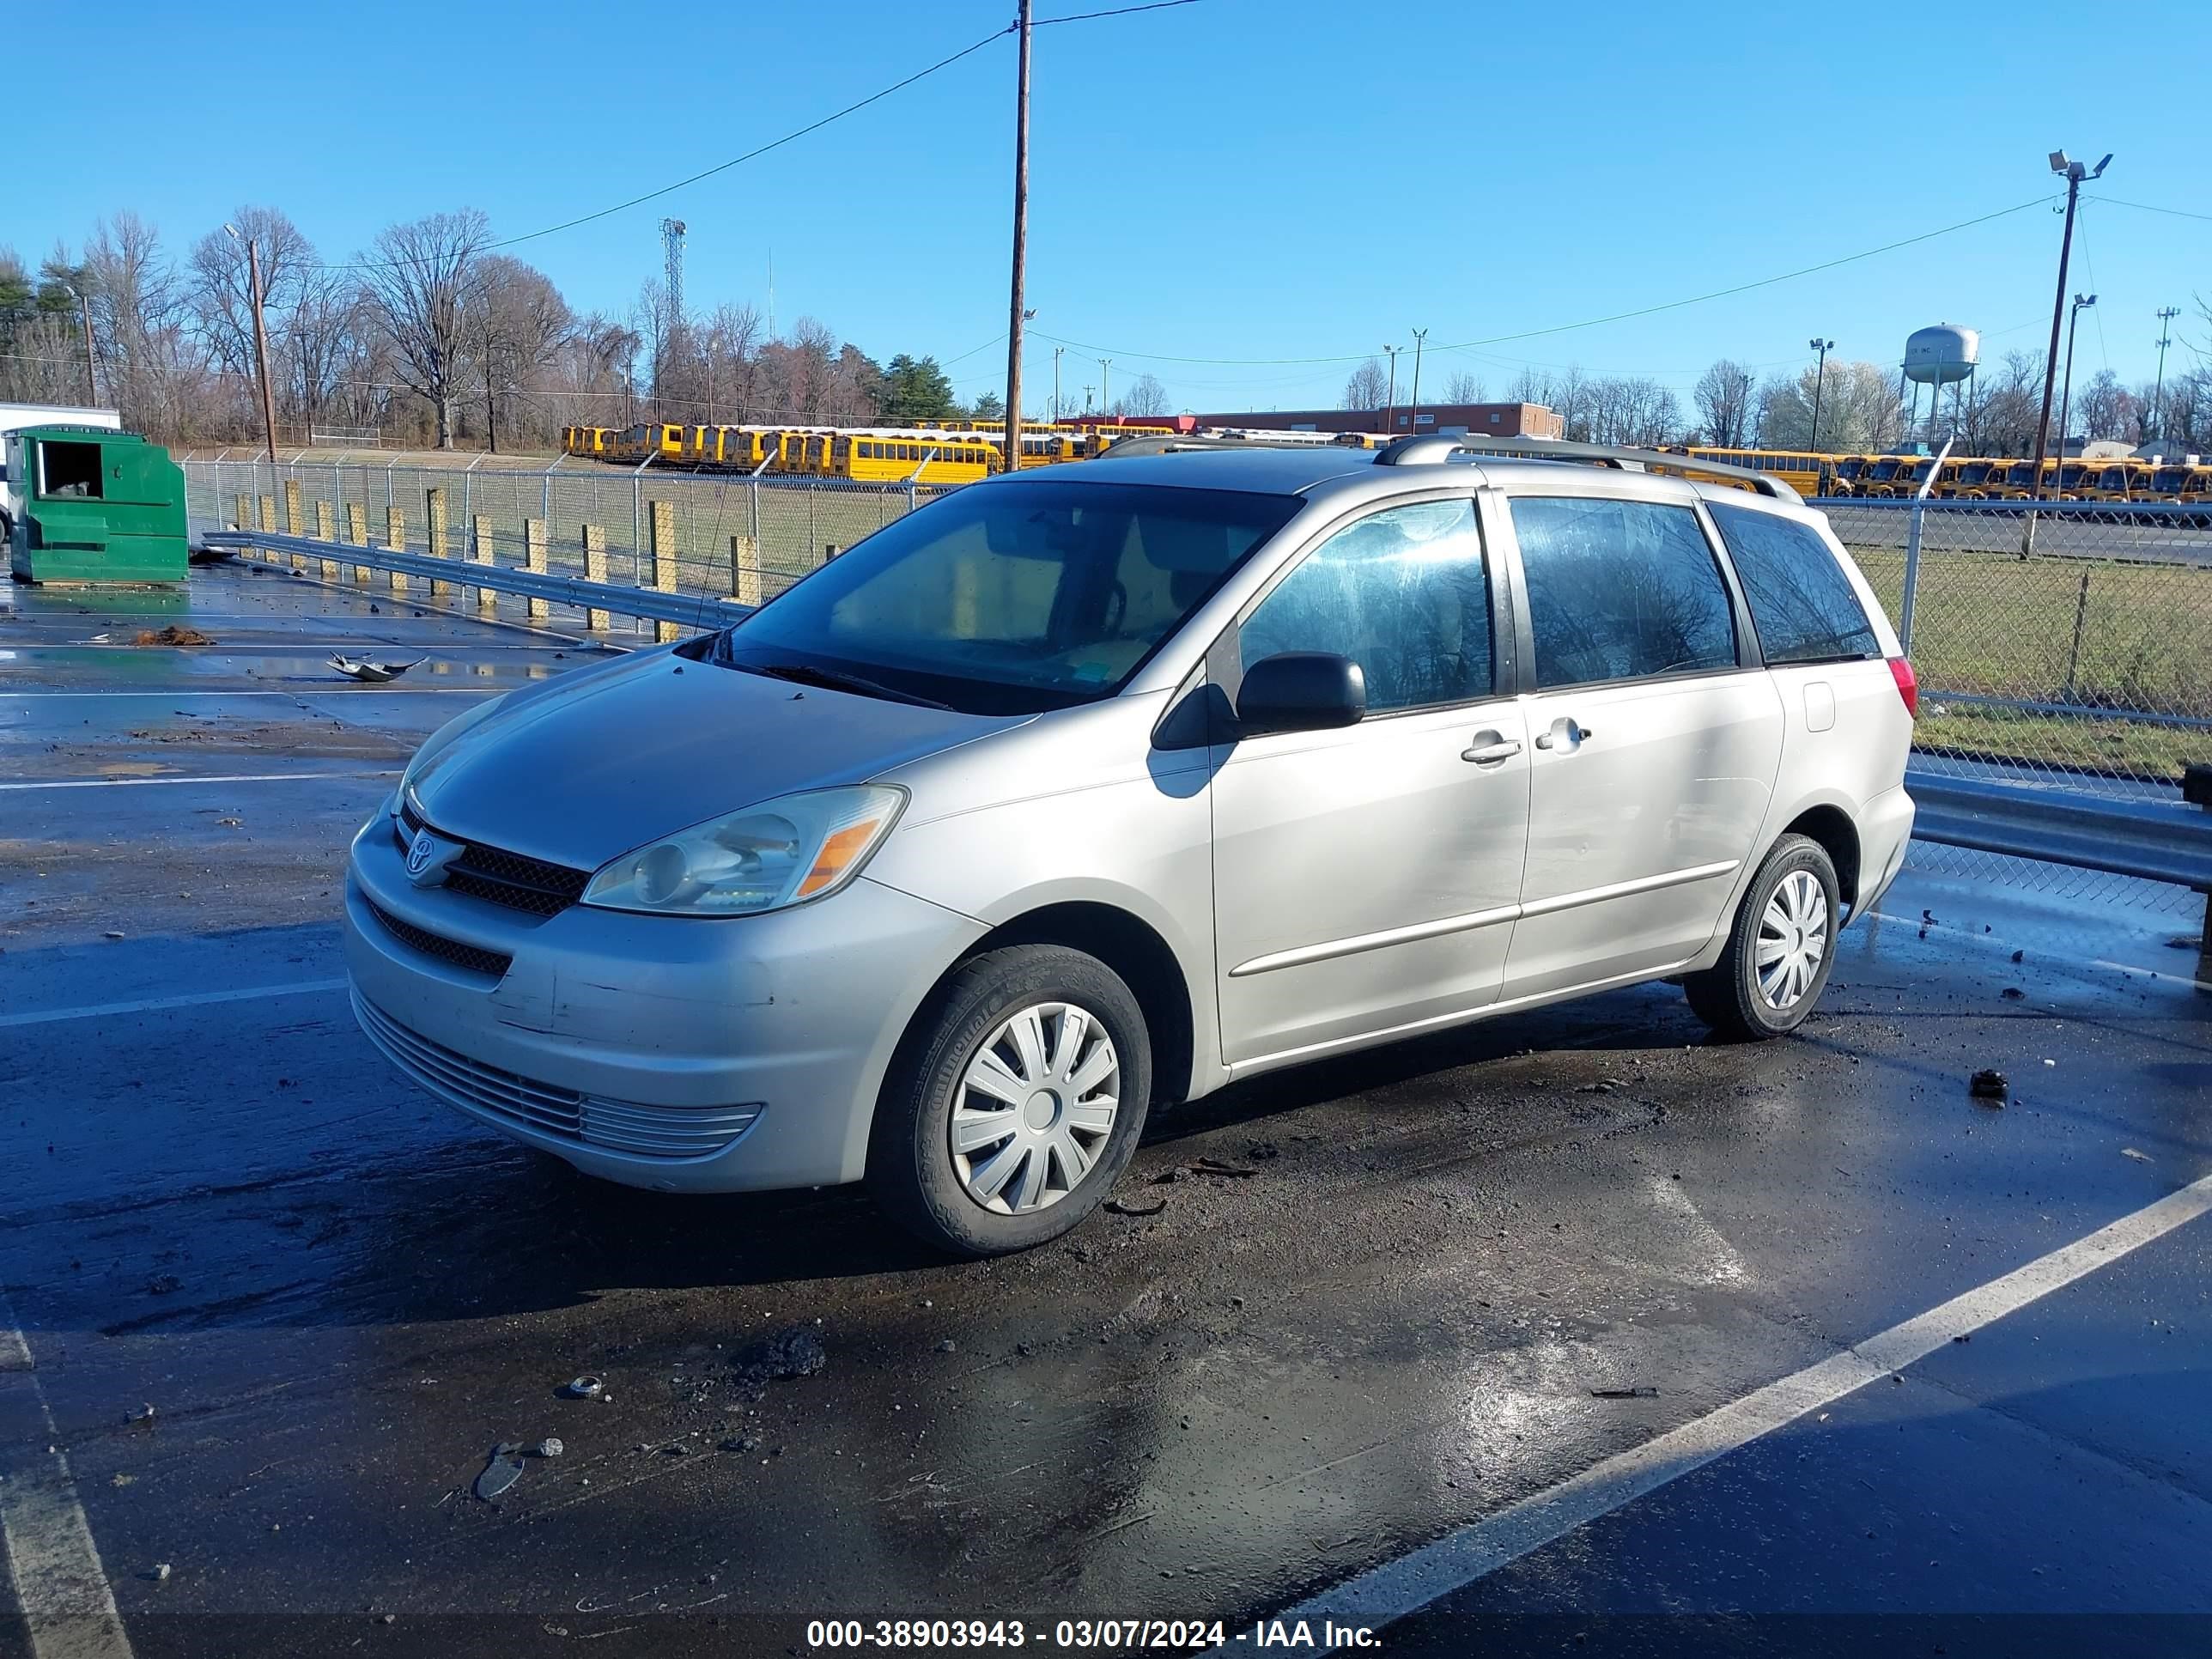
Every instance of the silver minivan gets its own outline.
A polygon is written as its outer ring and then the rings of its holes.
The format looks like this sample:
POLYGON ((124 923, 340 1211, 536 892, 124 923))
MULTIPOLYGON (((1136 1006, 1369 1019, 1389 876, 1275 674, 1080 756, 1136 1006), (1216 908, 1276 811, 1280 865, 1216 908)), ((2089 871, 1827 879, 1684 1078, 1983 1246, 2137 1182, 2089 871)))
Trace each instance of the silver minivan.
POLYGON ((1108 1193, 1153 1107, 1295 1063, 1644 980, 1677 980, 1704 1020, 1739 1039, 1790 1032, 1821 996, 1841 924, 1873 906, 1903 860, 1914 811, 1903 788, 1916 686, 1879 604, 1823 520, 1775 481, 1703 482, 1585 459, 1508 459, 1418 438, 1382 449, 1200 447, 1029 471, 958 490, 883 529, 726 630, 597 665, 477 706, 431 738, 351 849, 345 951, 359 1022, 393 1064, 456 1108, 592 1176, 675 1193, 867 1182, 896 1219, 947 1249, 980 1255, 1032 1246, 1072 1228, 1108 1193))

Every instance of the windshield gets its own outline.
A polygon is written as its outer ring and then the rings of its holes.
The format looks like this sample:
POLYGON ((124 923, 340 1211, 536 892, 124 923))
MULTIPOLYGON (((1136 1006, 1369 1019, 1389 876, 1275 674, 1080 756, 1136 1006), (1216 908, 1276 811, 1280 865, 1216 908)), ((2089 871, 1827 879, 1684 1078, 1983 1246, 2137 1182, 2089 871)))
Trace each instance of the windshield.
POLYGON ((1970 485, 1981 483, 1988 478, 1994 464, 1987 461, 1978 461, 1967 465, 1962 471, 1960 477, 1962 483, 1970 485))
POLYGON ((1304 505, 1298 497, 1168 487, 1025 481, 963 489, 886 526, 715 638, 708 659, 734 668, 838 677, 850 689, 932 702, 974 714, 1034 713, 1104 697, 1117 690, 1245 559, 1304 505))
POLYGON ((1886 458, 1875 463, 1873 468, 1871 476, 1877 481, 1887 481, 1894 477, 1904 463, 1898 459, 1886 458))
POLYGON ((2184 487, 2185 469, 2179 467, 2160 467, 2154 475, 2152 488, 2159 493, 2179 493, 2184 487))

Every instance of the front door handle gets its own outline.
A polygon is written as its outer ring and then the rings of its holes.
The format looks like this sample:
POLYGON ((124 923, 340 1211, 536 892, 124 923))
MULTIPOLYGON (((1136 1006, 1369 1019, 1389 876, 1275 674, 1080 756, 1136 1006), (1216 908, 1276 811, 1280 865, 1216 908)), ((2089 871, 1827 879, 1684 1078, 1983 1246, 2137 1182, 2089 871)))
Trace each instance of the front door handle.
POLYGON ((1462 751, 1462 759, 1482 766, 1497 766, 1522 751, 1522 745, 1519 741, 1504 738, 1502 733, 1493 729, 1475 733, 1469 747, 1462 751))
POLYGON ((1571 717, 1563 717, 1553 721, 1549 730, 1535 738, 1535 747, 1544 750, 1559 750, 1570 753, 1574 752, 1583 742, 1595 735, 1591 728, 1582 726, 1571 717))

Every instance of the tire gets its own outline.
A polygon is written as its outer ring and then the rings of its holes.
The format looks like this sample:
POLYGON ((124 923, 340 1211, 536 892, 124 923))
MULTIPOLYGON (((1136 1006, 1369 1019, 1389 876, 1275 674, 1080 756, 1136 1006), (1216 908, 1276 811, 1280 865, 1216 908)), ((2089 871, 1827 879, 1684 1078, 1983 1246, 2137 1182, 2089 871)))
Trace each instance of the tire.
POLYGON ((1030 1249, 1071 1231, 1107 1195, 1133 1153, 1143 1129, 1151 1090, 1151 1043, 1139 1003, 1124 981, 1101 961, 1065 946, 1020 945, 982 953, 958 968, 914 1019, 885 1081, 872 1127, 867 1181, 880 1206, 896 1223, 932 1245, 958 1256, 979 1257, 1030 1249), (956 1113, 966 1153, 955 1150, 956 1113))
POLYGON ((1778 841, 1747 888, 1721 956, 1712 968, 1685 976, 1682 986, 1692 1011, 1721 1036, 1730 1041, 1765 1041, 1786 1035, 1802 1024, 1819 1002, 1832 964, 1839 922, 1839 889, 1832 861, 1818 842, 1791 833, 1778 841), (1763 933, 1786 950, 1780 976, 1773 987, 1762 986, 1758 960, 1763 933), (1820 940, 1818 960, 1806 973, 1803 951, 1789 950, 1810 936, 1820 940), (1790 996, 1792 970, 1803 976, 1790 996))

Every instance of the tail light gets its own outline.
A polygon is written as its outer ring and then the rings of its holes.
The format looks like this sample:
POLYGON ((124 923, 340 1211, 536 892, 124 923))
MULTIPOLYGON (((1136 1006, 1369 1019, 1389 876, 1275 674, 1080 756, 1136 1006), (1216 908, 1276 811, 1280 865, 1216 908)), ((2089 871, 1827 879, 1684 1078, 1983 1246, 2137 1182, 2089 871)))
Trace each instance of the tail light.
POLYGON ((1910 716, 1917 719, 1917 681, 1913 667, 1907 658, 1900 656, 1887 659, 1898 691, 1910 716))

